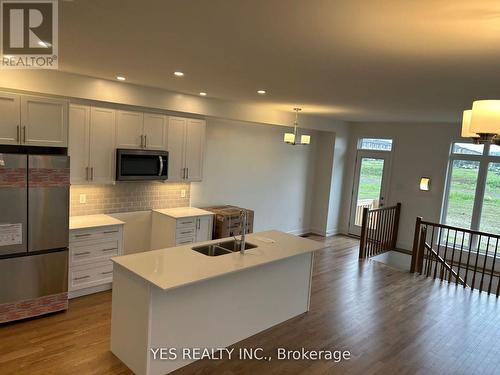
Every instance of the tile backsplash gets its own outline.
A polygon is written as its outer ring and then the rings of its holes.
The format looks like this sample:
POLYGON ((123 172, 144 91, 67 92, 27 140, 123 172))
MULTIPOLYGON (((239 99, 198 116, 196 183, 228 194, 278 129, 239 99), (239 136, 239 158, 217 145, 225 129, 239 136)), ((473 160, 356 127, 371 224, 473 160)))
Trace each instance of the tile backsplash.
POLYGON ((190 200, 190 183, 184 183, 133 182, 126 182, 113 185, 72 185, 70 192, 70 215, 82 215, 101 214, 134 211, 139 211, 157 208, 167 208, 189 206, 190 200), (86 203, 80 203, 80 195, 85 194, 86 203), (185 197, 181 197, 182 190, 185 190, 185 197))

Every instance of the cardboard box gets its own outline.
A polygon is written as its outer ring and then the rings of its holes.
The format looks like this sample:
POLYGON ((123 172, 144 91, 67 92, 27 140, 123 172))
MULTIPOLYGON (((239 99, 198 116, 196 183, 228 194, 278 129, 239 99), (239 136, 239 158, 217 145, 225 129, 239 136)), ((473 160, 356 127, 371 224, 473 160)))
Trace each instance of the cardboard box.
MULTIPOLYGON (((213 239, 223 238, 240 235, 241 233, 241 222, 240 211, 242 208, 230 205, 225 205, 221 206, 216 206, 204 207, 203 209, 215 213, 214 218, 213 239)), ((252 210, 246 209, 247 213, 247 228, 246 233, 253 233, 254 211, 252 210)))

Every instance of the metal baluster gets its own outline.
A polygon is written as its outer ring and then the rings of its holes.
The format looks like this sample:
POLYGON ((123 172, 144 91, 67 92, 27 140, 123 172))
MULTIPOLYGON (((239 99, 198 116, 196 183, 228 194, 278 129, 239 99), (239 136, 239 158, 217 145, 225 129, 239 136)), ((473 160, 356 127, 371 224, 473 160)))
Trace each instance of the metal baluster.
MULTIPOLYGON (((467 260, 466 271, 464 281, 464 288, 466 287, 469 269, 470 267, 470 258, 472 250, 473 238, 474 235, 471 233, 469 233, 469 243, 467 260)), ((472 287, 473 289, 473 286, 472 287)))
POLYGON ((435 279, 437 275, 438 261, 439 254, 440 250, 441 239, 442 233, 443 232, 442 228, 439 228, 439 232, 437 245, 436 254, 436 263, 435 265, 433 279, 435 279))
POLYGON ((479 290, 482 292, 484 277, 484 276, 486 272, 486 262, 487 262, 489 246, 491 237, 488 237, 486 248, 486 251, 484 255, 483 270, 481 278, 479 290))
POLYGON ((462 239, 460 249, 460 253, 458 263, 457 276, 456 281, 456 285, 458 285, 458 281, 459 281, 461 267, 462 261, 462 257, 464 245, 465 236, 465 232, 461 231, 460 232, 462 235, 462 239))
POLYGON ((475 289, 475 279, 476 275, 480 249, 481 239, 482 235, 479 235, 479 238, 476 253, 476 258, 474 267, 474 271, 472 281, 471 288, 474 289, 475 289))
MULTIPOLYGON (((488 294, 490 294, 494 275, 494 270, 496 262, 497 253, 498 247, 499 238, 497 238, 496 241, 495 249, 494 254, 493 261, 491 269, 489 285, 488 290, 488 294)), ((498 298, 498 294, 497 292, 497 296, 498 298)), ((500 286, 500 283, 499 284, 500 286)))
POLYGON ((457 229, 455 229, 455 232, 453 244, 452 253, 450 265, 450 269, 449 273, 448 282, 451 282, 451 279, 453 272, 454 257, 456 244, 457 234, 457 229))

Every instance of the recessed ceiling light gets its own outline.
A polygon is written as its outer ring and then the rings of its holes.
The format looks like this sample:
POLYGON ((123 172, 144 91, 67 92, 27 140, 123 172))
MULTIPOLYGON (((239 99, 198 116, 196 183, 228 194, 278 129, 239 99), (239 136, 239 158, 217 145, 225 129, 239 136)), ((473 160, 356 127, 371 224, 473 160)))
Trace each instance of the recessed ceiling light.
POLYGON ((121 81, 125 81, 127 79, 125 77, 121 76, 117 76, 116 79, 121 81))
POLYGON ((175 70, 174 75, 180 77, 184 76, 184 73, 180 71, 176 71, 175 70))
POLYGON ((258 90, 257 93, 261 95, 265 95, 266 93, 266 91, 264 90, 258 90))
POLYGON ((199 95, 202 96, 207 96, 207 93, 205 92, 200 92, 199 95))

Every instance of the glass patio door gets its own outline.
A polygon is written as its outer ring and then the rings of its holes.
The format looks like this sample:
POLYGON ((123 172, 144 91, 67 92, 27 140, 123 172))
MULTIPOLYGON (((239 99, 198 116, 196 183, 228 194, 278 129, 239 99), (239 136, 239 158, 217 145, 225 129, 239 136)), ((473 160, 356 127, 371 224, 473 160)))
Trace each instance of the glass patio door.
POLYGON ((387 187, 388 173, 390 169, 390 153, 382 151, 378 151, 358 150, 356 161, 356 166, 354 180, 354 187, 352 196, 349 225, 349 234, 360 235, 361 231, 362 217, 363 210, 366 206, 370 209, 383 207, 387 198, 387 187))

